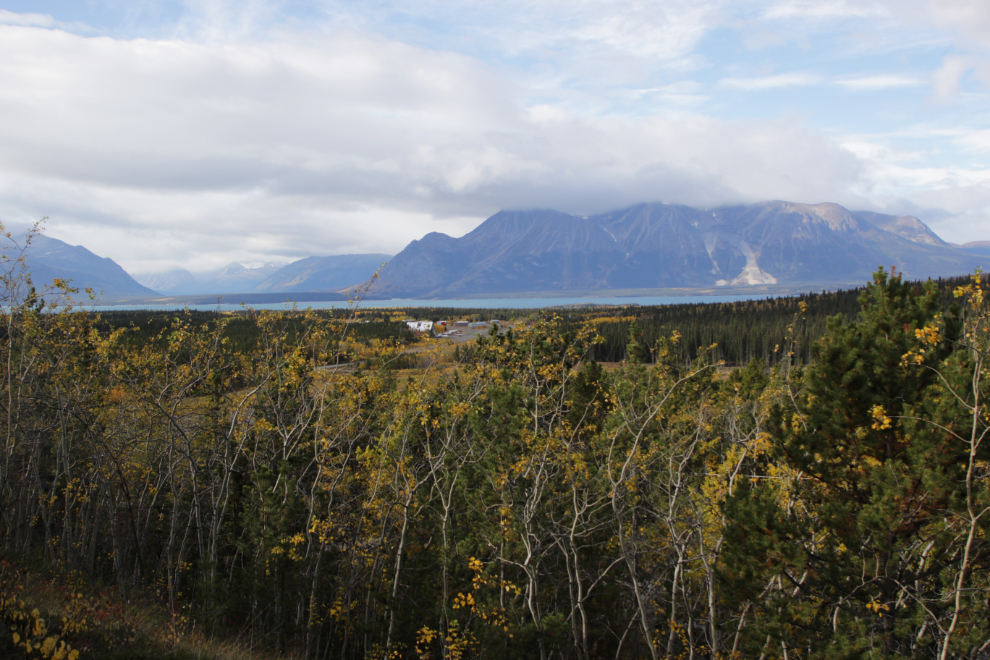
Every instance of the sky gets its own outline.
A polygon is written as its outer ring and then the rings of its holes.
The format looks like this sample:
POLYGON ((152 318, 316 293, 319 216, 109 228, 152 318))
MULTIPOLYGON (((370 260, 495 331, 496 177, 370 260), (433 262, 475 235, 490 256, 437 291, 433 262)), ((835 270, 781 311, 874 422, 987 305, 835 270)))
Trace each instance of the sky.
POLYGON ((310 256, 375 252, 393 254, 432 230, 460 237, 500 209, 552 208, 584 216, 651 200, 705 207, 777 199, 918 216, 948 242, 990 240, 990 3, 985 0, 613 0, 458 0, 0 0, 0 221, 13 226, 46 218, 47 234, 113 259, 131 273, 183 268, 202 272, 236 260, 248 265, 310 256))

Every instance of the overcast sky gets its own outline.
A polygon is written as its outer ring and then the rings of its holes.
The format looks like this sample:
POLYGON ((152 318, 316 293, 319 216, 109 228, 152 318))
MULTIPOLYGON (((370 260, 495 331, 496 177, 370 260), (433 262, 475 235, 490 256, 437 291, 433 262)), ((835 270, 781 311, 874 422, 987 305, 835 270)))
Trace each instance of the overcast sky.
POLYGON ((212 268, 231 262, 291 261, 309 255, 397 251, 431 230, 461 236, 500 208, 549 208, 586 215, 649 200, 702 206, 777 199, 917 215, 948 241, 990 240, 990 3, 985 0, 812 0, 754 1, 416 0, 0 0, 0 219, 10 225, 48 217, 48 234, 114 259, 130 272, 212 268))

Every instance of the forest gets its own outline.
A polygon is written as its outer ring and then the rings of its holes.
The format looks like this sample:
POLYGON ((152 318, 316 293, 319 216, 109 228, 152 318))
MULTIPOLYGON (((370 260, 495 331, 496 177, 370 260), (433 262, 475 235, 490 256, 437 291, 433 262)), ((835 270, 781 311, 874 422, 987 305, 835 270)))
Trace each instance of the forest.
POLYGON ((0 457, 0 617, 0 651, 12 657, 78 658, 127 657, 127 640, 97 640, 95 619, 47 614, 18 596, 18 567, 109 589, 121 599, 148 598, 167 613, 176 637, 193 633, 238 641, 267 655, 307 659, 888 658, 990 658, 990 410, 982 394, 990 389, 990 305, 983 277, 912 284, 882 269, 859 291, 743 303, 540 313, 485 336, 456 356, 427 344, 415 369, 401 369, 410 338, 394 318, 380 317, 364 329, 345 314, 312 311, 119 315, 78 311, 66 297, 70 283, 34 284, 19 253, 2 263, 0 349, 5 440, 0 457))

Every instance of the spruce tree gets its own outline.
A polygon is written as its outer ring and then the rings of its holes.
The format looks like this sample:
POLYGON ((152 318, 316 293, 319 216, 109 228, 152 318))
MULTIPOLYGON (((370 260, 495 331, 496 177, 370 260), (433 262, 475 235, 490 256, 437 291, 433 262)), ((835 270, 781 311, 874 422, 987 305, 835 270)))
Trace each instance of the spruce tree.
POLYGON ((649 352, 646 347, 640 343, 643 333, 637 321, 634 320, 630 325, 629 334, 629 342, 626 347, 626 351, 629 361, 634 364, 642 364, 648 362, 649 356, 649 352))
POLYGON ((947 429, 954 422, 936 409, 946 403, 940 394, 939 369, 951 350, 958 323, 948 314, 937 331, 937 292, 931 283, 919 291, 881 270, 860 298, 862 310, 854 322, 831 318, 826 334, 814 347, 814 361, 805 372, 802 389, 793 396, 793 407, 775 409, 770 431, 778 470, 767 470, 771 478, 743 481, 725 506, 729 521, 723 567, 727 597, 741 607, 752 606, 760 613, 750 652, 786 653, 789 647, 801 657, 888 657, 917 655, 937 644, 921 627, 927 608, 938 607, 939 576, 952 551, 951 536, 943 523, 946 509, 955 505, 963 460, 947 429))

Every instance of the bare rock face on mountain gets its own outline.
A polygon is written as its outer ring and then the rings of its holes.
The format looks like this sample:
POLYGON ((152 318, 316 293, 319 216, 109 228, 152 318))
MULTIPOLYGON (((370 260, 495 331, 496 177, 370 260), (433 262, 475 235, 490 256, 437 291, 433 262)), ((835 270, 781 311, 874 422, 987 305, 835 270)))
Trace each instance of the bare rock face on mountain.
MULTIPOLYGON (((808 205, 774 201, 762 204, 721 208, 714 211, 718 220, 717 230, 724 234, 737 236, 750 254, 747 265, 751 272, 757 268, 776 283, 815 283, 824 279, 834 280, 853 272, 861 274, 865 266, 867 277, 876 267, 876 245, 863 233, 873 228, 860 222, 842 207, 834 204, 808 205)), ((732 284, 757 284, 756 278, 746 278, 744 273, 743 279, 735 278, 732 284)), ((897 239, 894 235, 886 235, 887 240, 897 239)))
POLYGON ((950 247, 950 244, 944 241, 939 237, 926 225, 914 216, 895 216, 866 211, 855 211, 851 214, 858 219, 869 223, 885 231, 895 234, 915 243, 927 244, 942 247, 950 247))
POLYGON ((387 265, 373 293, 401 297, 436 297, 466 294, 680 287, 739 287, 774 284, 820 286, 853 285, 869 278, 879 265, 894 266, 911 278, 969 273, 984 261, 981 256, 948 246, 917 218, 851 211, 832 203, 812 205, 775 201, 702 210, 678 205, 644 204, 587 218, 546 210, 497 213, 461 239, 435 233, 413 242, 387 265))

